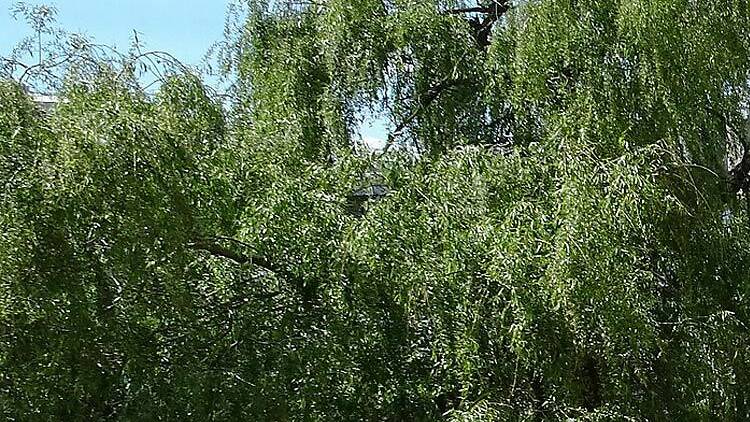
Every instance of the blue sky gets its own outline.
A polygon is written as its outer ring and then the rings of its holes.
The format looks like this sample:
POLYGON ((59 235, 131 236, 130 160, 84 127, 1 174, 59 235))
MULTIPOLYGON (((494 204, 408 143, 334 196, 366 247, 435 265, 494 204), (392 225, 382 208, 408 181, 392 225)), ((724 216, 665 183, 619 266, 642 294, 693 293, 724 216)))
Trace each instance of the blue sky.
MULTIPOLYGON (((98 43, 114 46, 125 52, 130 45, 134 30, 138 31, 139 40, 147 50, 161 50, 169 52, 183 63, 197 65, 212 44, 222 39, 226 12, 230 0, 73 0, 38 1, 28 0, 27 4, 48 4, 56 7, 58 12, 57 19, 58 25, 69 32, 79 32, 91 37, 98 43)), ((23 23, 12 18, 10 9, 18 0, 0 0, 0 55, 6 55, 17 41, 33 32, 23 23)), ((361 127, 362 137, 369 145, 376 147, 381 145, 385 136, 384 122, 379 118, 368 117, 361 127)))
MULTIPOLYGON (((127 50, 134 30, 139 31, 139 40, 144 43, 148 49, 167 51, 187 64, 197 64, 211 45, 222 38, 225 16, 228 0, 123 0, 119 1, 107 0, 57 0, 55 1, 27 1, 28 4, 47 4, 55 6, 58 11, 58 24, 70 32, 80 32, 92 37, 99 43, 115 46, 122 50, 127 50)), ((16 21, 11 17, 10 9, 18 0, 0 0, 0 54, 6 54, 18 40, 31 33, 24 23, 16 21)))

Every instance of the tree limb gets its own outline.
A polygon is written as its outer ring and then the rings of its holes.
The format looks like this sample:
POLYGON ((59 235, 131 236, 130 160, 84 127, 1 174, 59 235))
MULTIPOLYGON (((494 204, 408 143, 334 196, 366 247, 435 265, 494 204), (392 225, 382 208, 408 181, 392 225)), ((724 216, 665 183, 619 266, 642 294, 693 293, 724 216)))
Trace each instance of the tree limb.
POLYGON ((474 36, 479 46, 484 48, 490 45, 489 37, 494 23, 510 9, 509 0, 492 0, 489 4, 473 7, 450 9, 442 13, 450 15, 469 14, 473 13, 485 16, 481 19, 477 16, 466 19, 474 31, 474 36))
POLYGON ((394 142, 396 137, 401 135, 408 125, 416 119, 421 111, 428 106, 439 97, 441 93, 450 88, 464 83, 466 81, 459 79, 454 80, 445 80, 430 88, 424 93, 418 97, 417 104, 414 108, 396 127, 388 136, 387 142, 383 149, 383 153, 387 152, 390 147, 394 142))
POLYGON ((442 13, 449 14, 453 14, 476 13, 481 13, 485 14, 488 13, 488 7, 477 6, 475 7, 462 8, 450 9, 446 10, 442 13))
POLYGON ((260 255, 247 255, 240 253, 221 245, 217 240, 221 240, 230 241, 247 247, 251 246, 246 243, 236 239, 221 236, 206 238, 200 238, 188 244, 191 249, 207 252, 214 256, 226 258, 240 264, 245 264, 249 263, 262 269, 275 274, 286 279, 298 292, 304 300, 307 305, 313 302, 316 288, 314 283, 306 283, 304 278, 298 275, 284 267, 265 257, 260 255))
POLYGON ((456 15, 458 14, 475 13, 492 15, 496 15, 498 17, 507 11, 510 6, 508 0, 494 0, 486 5, 480 5, 473 7, 458 8, 445 10, 443 13, 456 15))
POLYGON ((747 189, 749 182, 748 177, 750 174, 750 146, 746 145, 744 148, 743 156, 739 163, 730 171, 730 188, 732 193, 736 193, 743 189, 747 189))
POLYGON ((274 264, 268 258, 258 255, 254 255, 250 256, 236 252, 214 241, 215 240, 228 240, 249 247, 247 243, 231 238, 220 236, 210 239, 199 239, 189 244, 190 248, 207 252, 213 255, 229 259, 239 264, 243 264, 250 263, 268 271, 282 275, 288 274, 288 271, 274 264))

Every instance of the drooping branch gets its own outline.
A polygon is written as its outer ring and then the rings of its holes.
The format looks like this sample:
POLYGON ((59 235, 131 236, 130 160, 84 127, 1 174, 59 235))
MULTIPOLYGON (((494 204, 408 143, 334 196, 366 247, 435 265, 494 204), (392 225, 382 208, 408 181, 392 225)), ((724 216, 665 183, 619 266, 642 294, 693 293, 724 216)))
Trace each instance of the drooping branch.
POLYGON ((28 66, 24 66, 24 71, 18 79, 19 82, 23 84, 27 76, 38 69, 44 71, 48 71, 62 65, 71 60, 74 56, 70 55, 60 60, 50 64, 40 62, 33 65, 28 66))

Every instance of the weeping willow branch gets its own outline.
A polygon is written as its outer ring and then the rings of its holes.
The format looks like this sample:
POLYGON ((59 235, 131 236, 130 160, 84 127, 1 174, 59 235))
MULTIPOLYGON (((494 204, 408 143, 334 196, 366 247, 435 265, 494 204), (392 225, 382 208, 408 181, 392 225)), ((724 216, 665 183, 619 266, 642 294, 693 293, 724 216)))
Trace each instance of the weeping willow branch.
POLYGON ((195 250, 207 252, 213 256, 225 258, 240 264, 250 264, 269 272, 284 278, 293 286, 302 297, 306 304, 314 301, 316 287, 316 283, 306 282, 306 280, 285 267, 261 255, 247 255, 235 251, 222 245, 219 241, 229 241, 247 247, 251 246, 239 240, 222 236, 214 236, 216 237, 201 238, 189 243, 188 247, 195 250))

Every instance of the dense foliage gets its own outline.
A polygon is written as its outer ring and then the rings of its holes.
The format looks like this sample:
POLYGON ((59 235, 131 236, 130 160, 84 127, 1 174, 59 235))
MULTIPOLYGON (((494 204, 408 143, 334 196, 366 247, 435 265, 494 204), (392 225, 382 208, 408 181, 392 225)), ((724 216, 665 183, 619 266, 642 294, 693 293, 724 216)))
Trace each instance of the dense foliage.
POLYGON ((153 97, 142 92, 135 68, 111 63, 68 74, 59 94, 63 100, 50 114, 38 110, 17 82, 0 82, 0 416, 12 420, 739 420, 750 418, 750 214, 750 125, 750 4, 743 0, 692 1, 564 0, 458 2, 446 0, 330 0, 299 4, 249 2, 242 30, 227 41, 220 65, 236 83, 231 100, 221 101, 195 76, 175 67, 153 97), (375 113, 391 123, 385 152, 364 153, 356 132, 361 116, 375 113), (386 196, 356 197, 385 185, 386 196))

